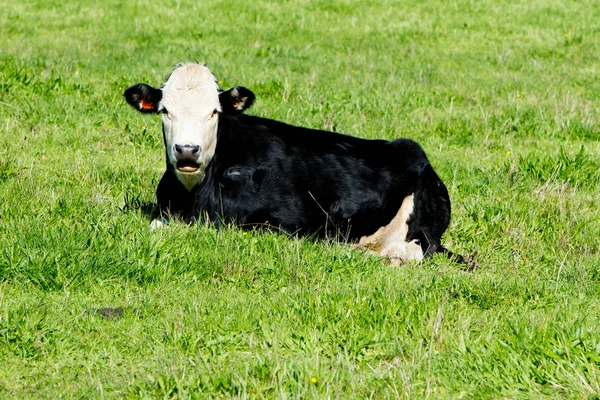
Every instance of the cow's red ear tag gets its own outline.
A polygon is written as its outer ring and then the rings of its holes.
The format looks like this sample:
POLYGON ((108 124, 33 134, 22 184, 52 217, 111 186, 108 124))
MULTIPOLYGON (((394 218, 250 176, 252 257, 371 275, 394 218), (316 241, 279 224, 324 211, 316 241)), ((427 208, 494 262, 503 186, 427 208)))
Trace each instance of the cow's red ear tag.
POLYGON ((149 102, 143 99, 141 99, 140 104, 141 108, 145 110, 151 110, 155 107, 154 106, 151 102, 149 102))

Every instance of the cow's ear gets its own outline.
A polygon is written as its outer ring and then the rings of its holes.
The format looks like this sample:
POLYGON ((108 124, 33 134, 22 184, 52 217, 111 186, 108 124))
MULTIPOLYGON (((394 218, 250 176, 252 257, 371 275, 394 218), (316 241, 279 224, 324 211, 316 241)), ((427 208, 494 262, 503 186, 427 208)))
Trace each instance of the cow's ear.
POLYGON ((219 94, 219 98, 222 109, 224 113, 241 113, 250 108, 253 104, 256 98, 253 92, 246 88, 241 86, 237 86, 219 94))
POLYGON ((145 113, 154 113, 158 112, 158 107, 162 97, 162 90, 154 88, 146 84, 137 84, 125 89, 124 95, 127 102, 133 107, 139 111, 145 113))

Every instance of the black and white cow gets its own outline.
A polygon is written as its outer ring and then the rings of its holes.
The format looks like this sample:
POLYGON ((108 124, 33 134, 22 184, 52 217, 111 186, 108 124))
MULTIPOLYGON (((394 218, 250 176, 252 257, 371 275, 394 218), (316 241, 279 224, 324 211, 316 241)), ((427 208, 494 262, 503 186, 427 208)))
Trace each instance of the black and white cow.
MULTIPOLYGON (((437 252, 452 254, 441 246, 441 239, 450 221, 450 200, 446 187, 434 170, 421 147, 409 139, 399 139, 392 141, 362 139, 331 132, 303 128, 268 119, 242 114, 254 102, 255 96, 250 90, 238 86, 224 92, 220 89, 214 76, 206 66, 198 64, 179 64, 161 88, 155 88, 145 84, 137 84, 128 88, 124 94, 128 103, 143 113, 161 113, 166 156, 166 170, 157 188, 157 197, 163 220, 171 216, 179 216, 189 223, 202 219, 208 219, 216 224, 233 223, 246 227, 268 226, 280 228, 287 232, 349 240, 395 262, 418 260, 437 252)), ((160 225, 160 219, 152 223, 160 225)))

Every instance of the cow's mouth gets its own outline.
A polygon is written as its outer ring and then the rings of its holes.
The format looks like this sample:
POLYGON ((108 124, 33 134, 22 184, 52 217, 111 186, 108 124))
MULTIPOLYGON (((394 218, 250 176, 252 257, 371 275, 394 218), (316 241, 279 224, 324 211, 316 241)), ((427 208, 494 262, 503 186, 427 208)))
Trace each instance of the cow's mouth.
POLYGON ((197 171, 200 167, 201 166, 197 163, 188 161, 181 161, 177 162, 177 170, 182 173, 193 173, 197 171))

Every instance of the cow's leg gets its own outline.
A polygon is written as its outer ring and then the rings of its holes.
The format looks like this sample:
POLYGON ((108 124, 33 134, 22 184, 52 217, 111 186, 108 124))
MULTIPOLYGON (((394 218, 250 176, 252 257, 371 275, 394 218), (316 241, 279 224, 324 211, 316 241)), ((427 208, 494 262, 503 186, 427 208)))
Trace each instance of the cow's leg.
POLYGON ((397 214, 387 226, 381 228, 372 235, 363 237, 359 240, 358 247, 362 247, 367 249, 372 253, 389 259, 391 264, 398 264, 414 260, 421 260, 424 256, 419 240, 415 239, 410 240, 407 236, 409 229, 408 222, 414 210, 414 193, 404 198, 400 208, 397 214))
POLYGON ((431 256, 437 252, 441 245, 441 239, 449 224, 451 210, 450 199, 446 188, 431 166, 427 166, 422 173, 415 192, 414 201, 413 213, 408 223, 409 227, 407 237, 409 241, 416 240, 421 246, 423 252, 426 257, 431 256))
POLYGON ((419 261, 423 259, 424 255, 421 247, 417 239, 409 242, 403 241, 396 242, 390 245, 380 252, 380 256, 384 257, 389 259, 391 265, 397 265, 414 260, 419 261))
POLYGON ((412 215, 414 210, 414 193, 404 198, 397 215, 388 226, 389 229, 384 239, 382 248, 380 252, 380 256, 388 258, 392 264, 397 264, 415 260, 421 260, 424 255, 418 240, 414 239, 410 240, 408 236, 409 227, 408 222, 412 215))
POLYGON ((151 222, 150 229, 154 230, 167 225, 172 217, 180 217, 187 221, 193 221, 193 209, 195 198, 194 193, 187 190, 177 179, 172 171, 167 170, 161 179, 157 188, 157 192, 158 216, 151 222))

